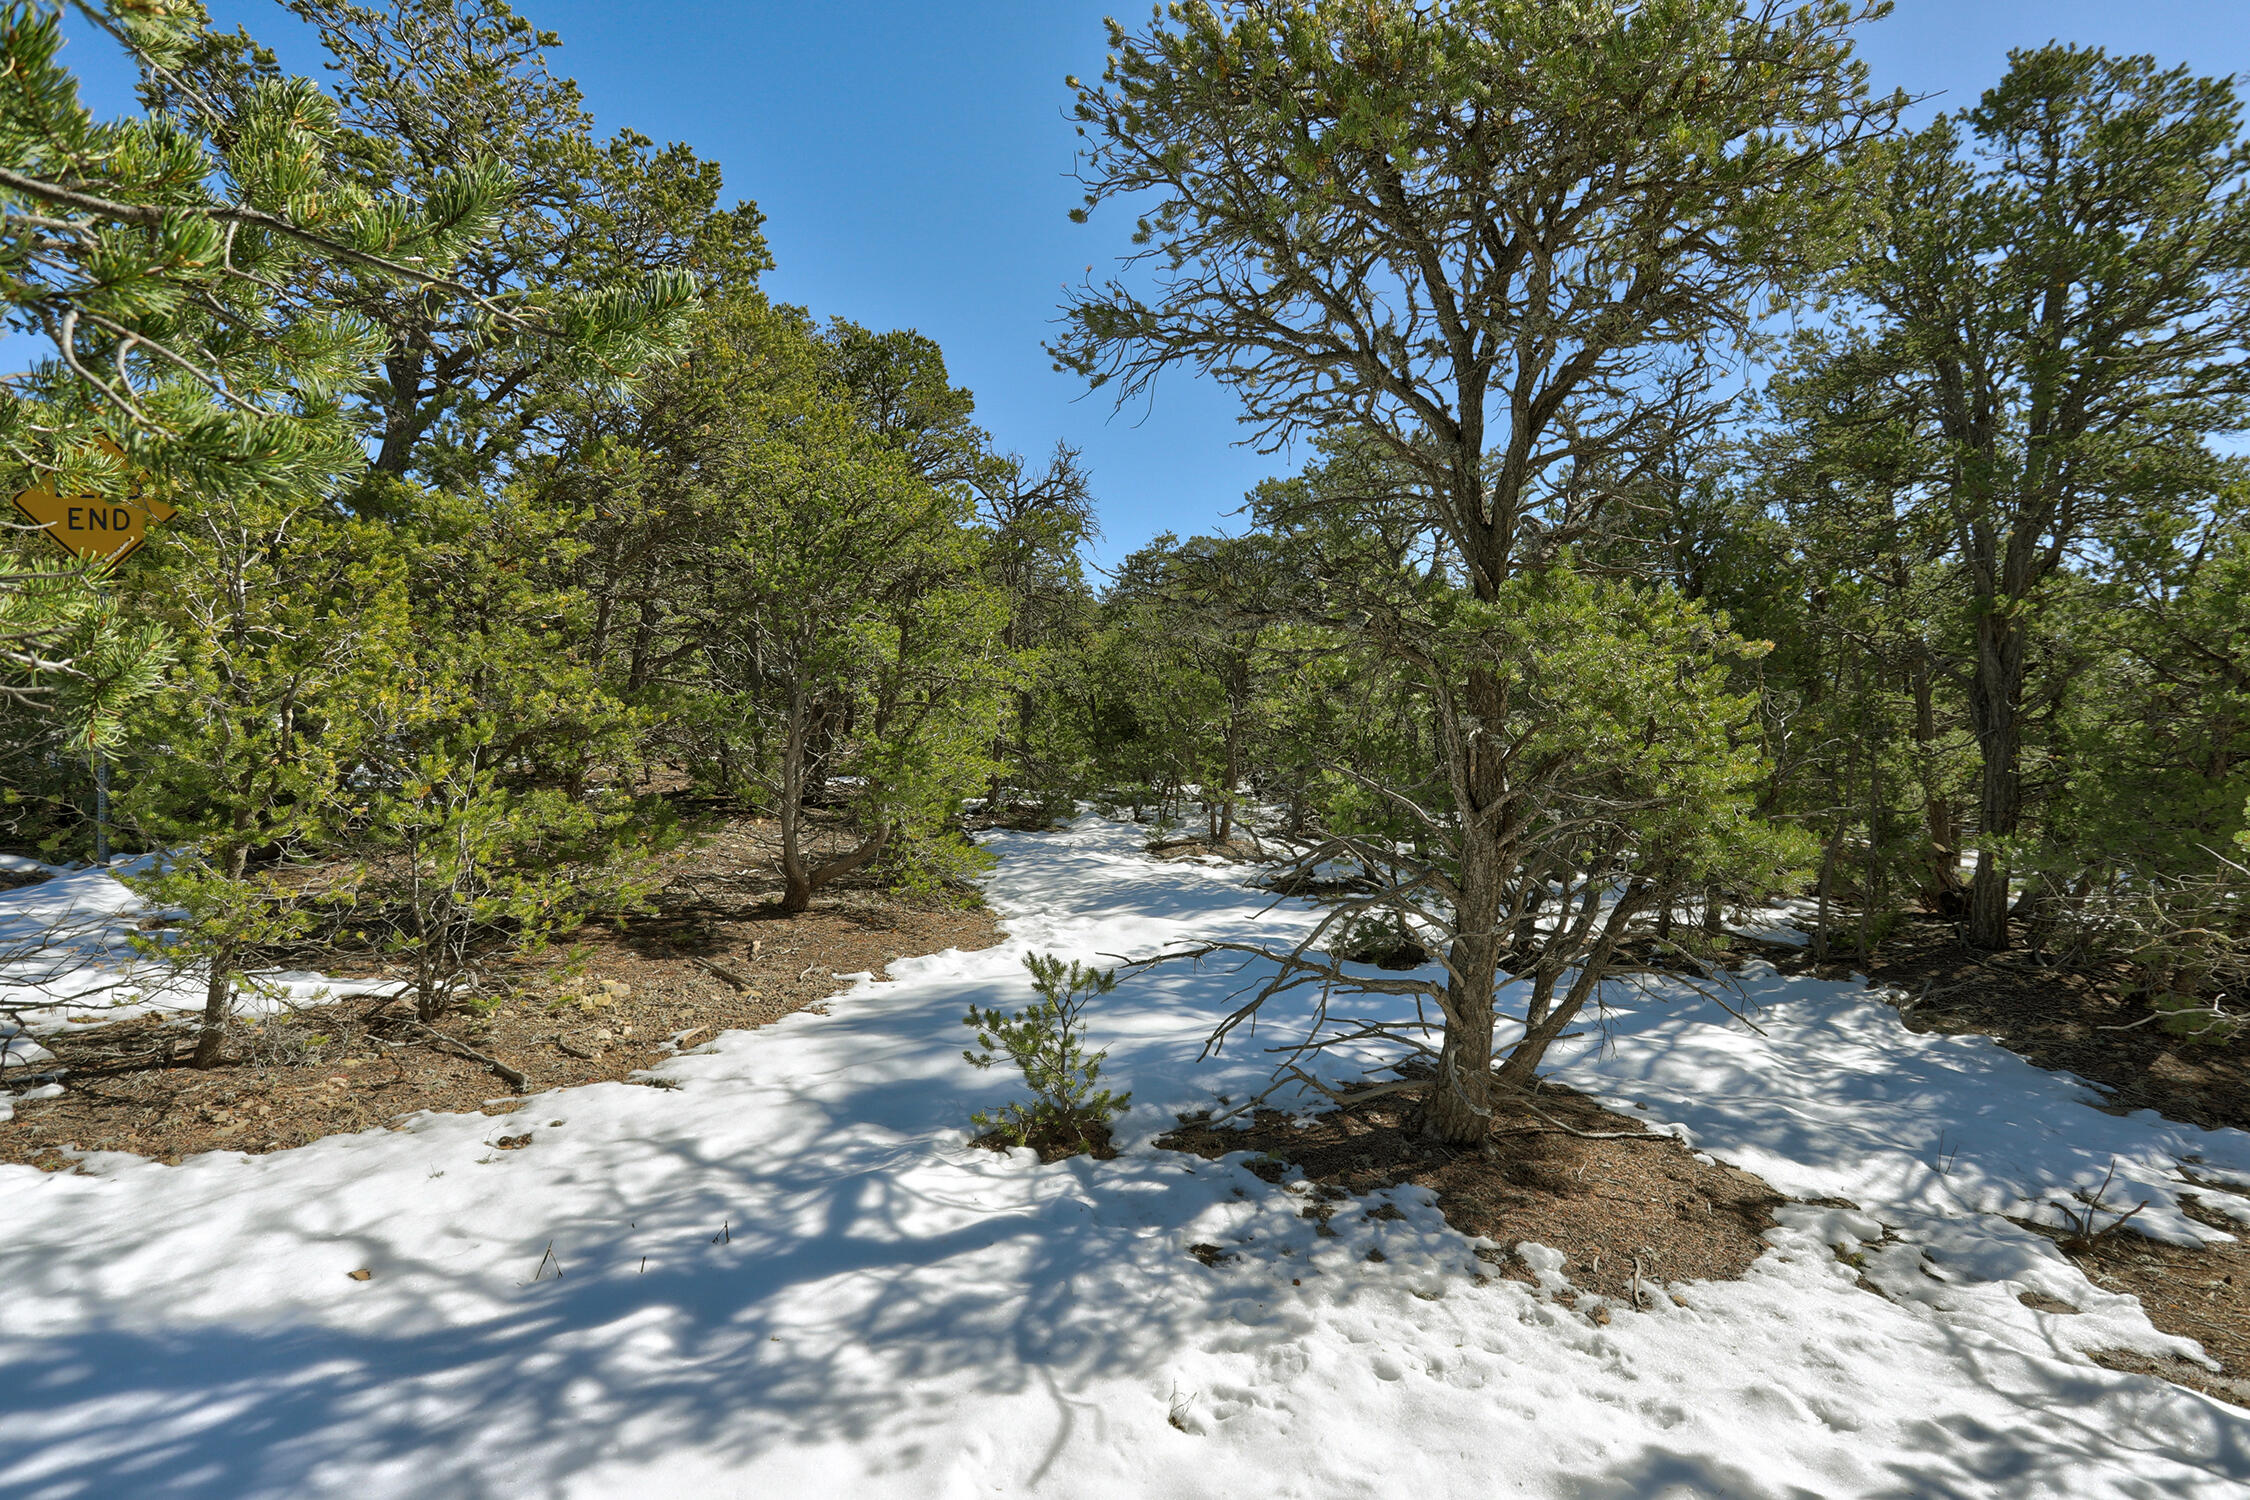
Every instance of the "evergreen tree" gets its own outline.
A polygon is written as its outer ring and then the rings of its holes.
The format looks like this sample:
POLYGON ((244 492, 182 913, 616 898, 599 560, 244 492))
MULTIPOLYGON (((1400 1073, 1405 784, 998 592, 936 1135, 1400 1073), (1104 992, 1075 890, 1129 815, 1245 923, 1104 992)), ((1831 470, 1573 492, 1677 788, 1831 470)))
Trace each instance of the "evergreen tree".
MULTIPOLYGON (((1624 611, 1590 638, 1665 660, 1699 640, 1731 650, 1722 630, 1557 572, 1567 545, 1590 536, 1721 410, 1708 353, 1749 327, 1770 287, 1827 250, 1849 206, 1838 158, 1890 110, 1869 100, 1849 55, 1850 7, 1716 0, 1590 6, 1483 0, 1437 8, 1322 0, 1303 6, 1182 4, 1139 35, 1111 24, 1111 62, 1101 81, 1077 89, 1089 209, 1109 199, 1148 201, 1137 234, 1156 286, 1088 285, 1069 303, 1058 358, 1091 379, 1135 391, 1170 365, 1199 367, 1233 388, 1265 438, 1357 427, 1401 476, 1384 503, 1410 497, 1468 596, 1389 611, 1393 579, 1370 574, 1374 600, 1340 602, 1426 694, 1446 768, 1445 801, 1423 819, 1452 838, 1444 1044, 1426 1097, 1425 1128, 1448 1143, 1479 1142, 1489 1126, 1494 991, 1528 812, 1551 803, 1545 760, 1520 758, 1512 684, 1549 678, 1542 659, 1495 654, 1532 644, 1512 628, 1511 609, 1554 609, 1573 628, 1600 625, 1585 610, 1624 611)), ((1707 799, 1737 769, 1733 748, 1695 739, 1672 750, 1719 753, 1720 783, 1653 782, 1723 823, 1734 815, 1707 799)), ((1668 883, 1629 879, 1637 905, 1668 883)))
POLYGON ((2159 515, 2190 510, 2222 482, 2210 437, 2244 427, 2250 378, 2238 354, 2250 329, 2250 207, 2239 105, 2230 81, 2063 45, 2012 53, 2009 74, 1974 107, 1868 153, 1879 225, 1843 278, 1854 320, 1808 352, 1781 399, 1811 448, 1810 465, 1874 487, 1911 552, 1943 556, 1969 637, 1948 666, 1963 675, 1981 763, 1969 937, 1986 950, 2009 946, 2010 867, 2026 825, 2025 722, 2033 664, 2053 635, 2045 620, 2075 560, 2095 558, 2159 515))
MULTIPOLYGON (((578 383, 626 383, 673 346, 700 284, 747 286, 771 262, 753 203, 719 213, 720 171, 679 144, 659 149, 629 129, 599 142, 575 84, 550 73, 545 56, 561 39, 534 27, 501 0, 412 0, 380 8, 344 0, 287 0, 328 54, 338 121, 328 166, 361 191, 416 201, 475 161, 507 162, 513 188, 446 284, 403 284, 351 264, 314 266, 306 294, 359 317, 383 342, 377 377, 360 396, 374 434, 373 470, 461 489, 520 464, 524 451, 549 440, 578 383)), ((159 79, 151 100, 170 103, 183 88, 220 100, 247 97, 279 74, 275 58, 240 32, 205 36, 184 61, 176 88, 159 79)))

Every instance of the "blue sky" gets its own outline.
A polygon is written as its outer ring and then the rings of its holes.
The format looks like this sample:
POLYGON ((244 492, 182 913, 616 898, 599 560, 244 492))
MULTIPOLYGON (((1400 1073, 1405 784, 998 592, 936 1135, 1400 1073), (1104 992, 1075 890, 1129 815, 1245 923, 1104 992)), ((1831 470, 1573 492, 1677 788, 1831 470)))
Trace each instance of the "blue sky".
MULTIPOLYGON (((1065 74, 1100 72, 1106 12, 1137 20, 1144 10, 1071 0, 733 0, 517 0, 517 9, 564 39, 551 65, 579 81, 602 130, 630 126, 660 141, 682 140, 725 166, 729 194, 760 202, 778 264, 765 283, 776 297, 877 327, 913 327, 941 342, 955 380, 976 391, 980 420, 1003 447, 1039 457, 1060 437, 1083 449, 1102 508, 1101 561, 1114 561, 1158 531, 1218 530, 1252 484, 1290 462, 1242 447, 1230 396, 1185 374, 1162 381, 1150 402, 1118 413, 1105 396, 1089 397, 1042 352, 1062 287, 1118 254, 1126 231, 1115 219, 1072 226, 1074 132, 1065 117, 1065 74)), ((2250 73, 2250 5, 2233 0, 1900 0, 1891 17, 1865 29, 1861 46, 1878 87, 1942 94, 1926 108, 1958 108, 1999 77, 2009 48, 2060 38, 2187 63, 2206 73, 2250 73)), ((301 71, 317 72, 318 54, 291 37, 297 25, 274 4, 210 0, 219 25, 245 24, 301 71)), ((123 110, 128 79, 91 38, 71 49, 97 110, 123 110)))

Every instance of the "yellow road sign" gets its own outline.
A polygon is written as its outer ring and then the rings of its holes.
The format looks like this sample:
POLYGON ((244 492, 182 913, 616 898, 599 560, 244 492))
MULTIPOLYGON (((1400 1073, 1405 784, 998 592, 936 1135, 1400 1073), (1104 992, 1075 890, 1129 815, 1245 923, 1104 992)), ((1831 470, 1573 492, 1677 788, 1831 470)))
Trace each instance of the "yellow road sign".
MULTIPOLYGON (((18 492, 13 498, 16 509, 44 531, 50 540, 74 558, 111 569, 145 541, 149 524, 168 520, 177 512, 160 501, 139 494, 137 485, 131 504, 84 496, 62 496, 44 485, 18 492)), ((104 439, 102 446, 121 458, 123 453, 104 439)))

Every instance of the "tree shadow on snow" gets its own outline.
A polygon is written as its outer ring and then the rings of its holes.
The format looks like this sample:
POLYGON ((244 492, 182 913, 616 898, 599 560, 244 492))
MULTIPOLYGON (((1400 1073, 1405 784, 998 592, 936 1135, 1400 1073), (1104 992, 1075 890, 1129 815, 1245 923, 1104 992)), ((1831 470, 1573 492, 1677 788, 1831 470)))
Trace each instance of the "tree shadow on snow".
MULTIPOLYGON (((545 1220, 535 1234, 554 1239, 565 1273, 498 1291, 505 1311, 479 1318, 424 1311, 443 1297, 493 1295, 494 1281, 411 1256, 379 1234, 318 1236, 377 1271, 369 1292, 427 1291, 386 1330, 331 1326, 294 1313, 257 1328, 240 1319, 150 1333, 131 1327, 135 1311, 166 1322, 153 1299, 104 1298, 104 1325, 0 1345, 0 1405, 15 1436, 0 1451, 0 1498, 207 1497, 230 1500, 354 1489, 500 1499, 549 1493, 596 1465, 654 1462, 683 1449, 735 1463, 784 1445, 843 1440, 880 1456, 884 1468, 913 1468, 941 1438, 949 1412, 930 1390, 1061 1394, 1094 1375, 1159 1378, 1166 1361, 1240 1293, 1186 1256, 1170 1231, 1210 1202, 1210 1182, 1151 1167, 1133 1202, 1143 1224, 1100 1224, 1069 1189, 999 1215, 951 1204, 906 1176, 928 1162, 927 1141, 807 1159, 728 1163, 680 1141, 646 1145, 630 1170, 645 1181, 657 1152, 694 1188, 639 1216, 545 1220), (762 1203, 786 1223, 745 1221, 742 1205, 762 1203), (1123 1288, 1154 1283, 1161 1296, 1132 1297, 1123 1288)), ((576 1172, 568 1197, 632 1201, 576 1172)))

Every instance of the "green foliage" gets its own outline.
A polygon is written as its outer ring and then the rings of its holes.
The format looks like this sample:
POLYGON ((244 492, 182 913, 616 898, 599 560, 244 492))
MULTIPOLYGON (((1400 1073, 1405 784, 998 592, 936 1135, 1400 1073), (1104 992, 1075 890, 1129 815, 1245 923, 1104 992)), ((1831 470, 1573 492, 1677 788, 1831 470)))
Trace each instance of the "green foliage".
POLYGON ((1276 537, 1262 533, 1236 538, 1194 537, 1183 543, 1167 532, 1127 558, 1104 604, 1110 626, 1102 642, 1101 663, 1120 716, 1104 749, 1113 777, 1159 785, 1175 796, 1187 782, 1200 787, 1210 839, 1228 839, 1242 804, 1243 779, 1265 756, 1272 704, 1266 687, 1274 667, 1283 562, 1276 537))
POLYGON ((352 922, 383 951, 403 959, 421 1020, 496 992, 491 963, 537 950, 598 914, 618 914, 638 906, 657 885, 648 857, 669 846, 663 819, 618 792, 571 797, 551 788, 510 784, 505 747, 491 719, 477 717, 472 695, 440 670, 430 678, 393 685, 365 709, 377 736, 362 772, 376 788, 359 811, 361 872, 355 886, 352 922))
MULTIPOLYGON (((544 51, 558 43, 497 0, 417 0, 377 7, 346 0, 288 0, 330 56, 336 129, 325 162, 352 191, 409 201, 454 202, 454 183, 480 163, 506 163, 509 188, 444 286, 403 287, 355 262, 314 268, 302 290, 370 328, 384 350, 377 379, 354 393, 357 412, 373 430, 375 468, 459 489, 510 469, 524 449, 542 444, 581 386, 624 386, 673 353, 702 283, 749 283, 770 263, 754 204, 718 213, 719 170, 678 144, 660 150, 630 130, 598 142, 576 85, 549 72, 544 51)), ((240 33, 200 38, 173 80, 154 80, 145 93, 155 103, 176 104, 183 88, 220 102, 247 99, 279 78, 274 57, 240 33)))
POLYGON ((662 760, 781 819, 790 905, 854 871, 914 890, 954 889, 990 859, 957 831, 960 804, 1013 771, 1070 759, 1042 749, 1033 673, 1087 605, 1075 548, 1093 529, 1083 473, 1064 449, 1042 469, 993 452, 934 342, 766 306, 754 284, 770 261, 754 204, 722 208, 718 166, 627 130, 598 140, 575 85, 547 69, 555 40, 498 0, 287 0, 332 60, 330 89, 291 76, 246 33, 214 34, 195 4, 57 0, 0 7, 0 246, 11 326, 47 340, 55 356, 0 390, 0 459, 71 494, 163 498, 179 515, 102 587, 0 538, 0 701, 42 713, 7 717, 7 830, 53 856, 81 841, 90 761, 114 761, 124 815, 144 845, 170 851, 143 889, 189 918, 151 948, 208 983, 199 1061, 246 1037, 227 1012, 263 966, 328 945, 370 945, 407 971, 423 1019, 495 994, 498 965, 647 896, 651 860, 680 836, 673 804, 645 790, 662 760), (96 122, 56 57, 66 5, 106 28, 140 63, 143 116, 96 122))
POLYGON ((184 920, 154 935, 134 935, 133 944, 143 957, 159 961, 177 973, 198 975, 206 983, 207 1005, 199 1042, 199 1063, 213 1061, 231 1015, 237 993, 258 990, 257 961, 302 939, 317 928, 335 902, 325 893, 308 894, 286 865, 257 867, 229 862, 232 851, 222 841, 190 845, 164 855, 147 872, 125 878, 128 885, 154 908, 183 912, 184 920))
MULTIPOLYGON (((368 321, 292 290, 305 277, 342 264, 374 278, 425 284, 442 276, 492 222, 509 180, 489 158, 450 163, 413 197, 370 190, 334 170, 341 126, 334 103, 305 80, 266 76, 223 103, 97 123, 58 61, 60 5, 13 4, 0 13, 0 48, 9 63, 0 97, 0 158, 11 208, 0 253, 7 266, 10 322, 45 338, 55 357, 0 392, 0 448, 19 468, 53 474, 66 492, 121 498, 132 470, 195 491, 318 485, 355 466, 357 450, 338 403, 382 350, 368 321), (119 462, 93 446, 96 436, 111 437, 126 453, 119 462)), ((144 67, 179 59, 201 28, 196 11, 114 3, 88 9, 141 46, 144 67), (154 54, 150 18, 171 19, 154 54)))
MULTIPOLYGON (((306 81, 265 75, 221 103, 186 93, 178 111, 98 122, 79 100, 76 80, 60 61, 62 3, 14 3, 0 12, 0 196, 9 208, 0 235, 8 326, 43 342, 52 355, 0 385, 0 459, 10 492, 40 480, 61 492, 123 501, 137 488, 159 498, 316 492, 363 461, 341 404, 382 350, 376 330, 362 318, 296 290, 306 278, 343 265, 376 281, 426 286, 443 277, 490 223, 509 184, 489 158, 449 164, 411 198, 368 189, 335 171, 341 125, 333 102, 306 81)), ((0 572, 0 691, 19 703, 48 702, 57 683, 70 683, 78 739, 114 737, 110 703, 134 697, 163 662, 163 640, 147 628, 123 623, 72 639, 85 613, 50 561, 26 566, 12 544, 0 572), (93 652, 94 674, 76 673, 77 651, 93 652)), ((205 36, 200 6, 96 1, 76 6, 134 54, 148 78, 181 67, 205 36)))
POLYGON ((1106 1050, 1087 1054, 1084 1011, 1090 1000, 1115 990, 1115 972, 1098 970, 1048 954, 1025 954, 1037 998, 1031 1006, 1011 1014, 994 1007, 971 1007, 963 1022, 976 1031, 976 1050, 964 1050, 965 1059, 980 1069, 991 1069, 1003 1052, 1020 1070, 1033 1098, 971 1116, 976 1126, 1018 1146, 1030 1146, 1050 1157, 1106 1148, 1109 1121, 1129 1108, 1130 1094, 1116 1094, 1098 1085, 1106 1050))
POLYGON ((0 739, 0 764, 10 768, 0 828, 22 846, 36 847, 49 863, 92 849, 92 819, 80 796, 89 789, 95 757, 108 756, 127 739, 131 717, 158 687, 172 655, 172 637, 163 625, 137 618, 81 572, 57 570, 27 560, 25 573, 0 581, 0 703, 10 707, 0 739), (5 671, 12 646, 16 671, 5 671))
POLYGON ((410 650, 411 631, 395 537, 385 528, 339 514, 318 502, 253 496, 211 497, 152 542, 164 565, 136 571, 119 596, 143 618, 162 623, 178 643, 177 655, 124 760, 129 814, 153 845, 197 841, 215 869, 241 871, 254 850, 316 847, 335 827, 339 798, 374 733, 361 709, 410 650))
MULTIPOLYGON (((1475 0, 1444 6, 1316 0, 1286 9, 1195 2, 1167 7, 1137 34, 1114 22, 1101 83, 1076 85, 1088 205, 1133 201, 1146 286, 1089 282, 1066 305, 1058 362, 1130 394, 1171 366, 1193 366, 1235 388, 1264 440, 1316 435, 1325 454, 1320 482, 1263 497, 1304 543, 1318 590, 1297 611, 1364 648, 1370 728, 1400 749, 1417 737, 1436 755, 1332 768, 1446 850, 1415 849, 1416 891, 1451 890, 1447 1035, 1427 1123, 1444 1140, 1469 1145, 1488 1131, 1492 997, 1504 927, 1526 942, 1539 929, 1526 913, 1555 875, 1590 914, 1592 882, 1625 882, 1609 918, 1562 922, 1532 1001, 1536 1013, 1566 966, 1595 975, 1640 908, 1698 869, 1715 880, 1787 863, 1742 806, 1744 759, 1723 717, 1676 734, 1661 713, 1722 709, 1703 652, 1735 653, 1717 623, 1676 620, 1662 597, 1573 585, 1569 548, 1608 537, 1721 415, 1720 348, 1748 337, 1770 299, 1835 257, 1855 224, 1849 148, 1893 119, 1899 102, 1869 99, 1850 29, 1879 8, 1706 0, 1556 5, 1537 0, 1475 0), (1584 631, 1580 642, 1537 643, 1511 629, 1519 608, 1584 631), (1629 716, 1607 729, 1579 711, 1567 686, 1629 716), (1554 706, 1556 726, 1514 717, 1529 703, 1554 706), (1643 661, 1679 669, 1674 701, 1643 661), (1562 807, 1600 814, 1583 838, 1562 807)), ((1528 1070, 1552 1034, 1542 1011, 1509 1066, 1528 1070)), ((1371 865, 1397 864, 1388 829, 1360 847, 1371 865)), ((1556 1015, 1585 1001, 1577 980, 1556 1015)))
POLYGON ((992 575, 992 540, 967 481, 933 482, 931 471, 956 463, 960 405, 924 341, 879 339, 845 325, 821 333, 804 314, 747 295, 716 303, 697 325, 692 356, 627 404, 588 411, 590 442, 571 460, 544 469, 536 482, 595 513, 588 582, 599 639, 589 646, 622 700, 642 706, 705 784, 771 811, 780 825, 787 908, 801 911, 819 888, 863 869, 926 888, 957 880, 981 859, 951 828, 962 801, 986 789, 1002 768, 994 755, 1001 716, 1025 678, 1008 643, 1013 601, 992 575))
POLYGON ((2250 422, 2250 378, 2237 354, 2250 329, 2250 159, 2232 81, 2161 68, 2152 60, 2054 44, 2011 54, 2008 74, 1975 105, 1864 154, 1878 211, 1840 277, 1839 325, 1801 342, 1796 367, 1775 389, 1796 444, 1787 478, 1852 569, 1885 572, 1932 560, 1939 610, 1928 656, 1965 681, 1964 708, 1977 740, 1980 858, 1969 909, 1970 939, 1982 948, 2008 947, 2009 847, 2037 828, 2045 789, 2036 730, 2072 696, 2078 560, 2105 554, 2128 567, 2159 552, 2228 486, 2230 466, 2211 439, 2250 422), (2040 683, 2043 656, 2060 670, 2040 683))
POLYGON ((2222 514, 2178 537, 2165 551, 2095 587, 2074 587, 2058 625, 2067 636, 2072 670, 2067 694, 2059 694, 2046 749, 2060 772, 2059 785, 2042 814, 2034 858, 2067 883, 2081 871, 2117 867, 2183 875, 2214 870, 2214 859, 2241 830, 2242 797, 2250 790, 2250 587, 2250 531, 2239 514, 2222 514))
POLYGON ((2222 1046, 2241 1037, 2245 1022, 2244 1015, 2225 1011, 2202 997, 2174 992, 2165 992, 2150 997, 2150 1005, 2162 1018, 2159 1024, 2166 1033, 2197 1045, 2222 1046))
MULTIPOLYGON (((1474 0, 1441 6, 1326 0, 1280 9, 1196 1, 1160 11, 1145 32, 1109 22, 1109 61, 1099 82, 1074 80, 1088 212, 1108 201, 1131 202, 1152 291, 1091 281, 1069 299, 1057 360, 1093 380, 1137 390, 1169 364, 1192 364, 1234 387, 1266 436, 1361 426, 1442 489, 1484 473, 1485 441, 1510 442, 1509 402, 1602 400, 1631 377, 1747 325, 1764 290, 1830 255, 1856 216, 1835 153, 1896 107, 1868 100, 1848 34, 1873 8, 1705 0, 1557 5, 1540 0, 1474 0), (1514 337, 1525 318, 1545 318, 1546 341, 1514 337)), ((1638 456, 1697 430, 1647 413, 1584 433, 1599 449, 1638 456)), ((1561 461, 1528 439, 1513 455, 1512 485, 1561 461)))
POLYGON ((388 532, 317 502, 253 493, 210 496, 151 543, 164 564, 136 569, 119 592, 128 608, 166 628, 179 646, 162 685, 140 712, 119 764, 126 817, 148 847, 173 851, 140 885, 149 900, 186 909, 187 925, 166 935, 167 960, 204 966, 209 985, 200 1058, 214 1061, 234 989, 267 953, 312 931, 317 918, 294 868, 319 858, 342 832, 347 796, 375 733, 362 709, 409 650, 403 580, 388 532))

